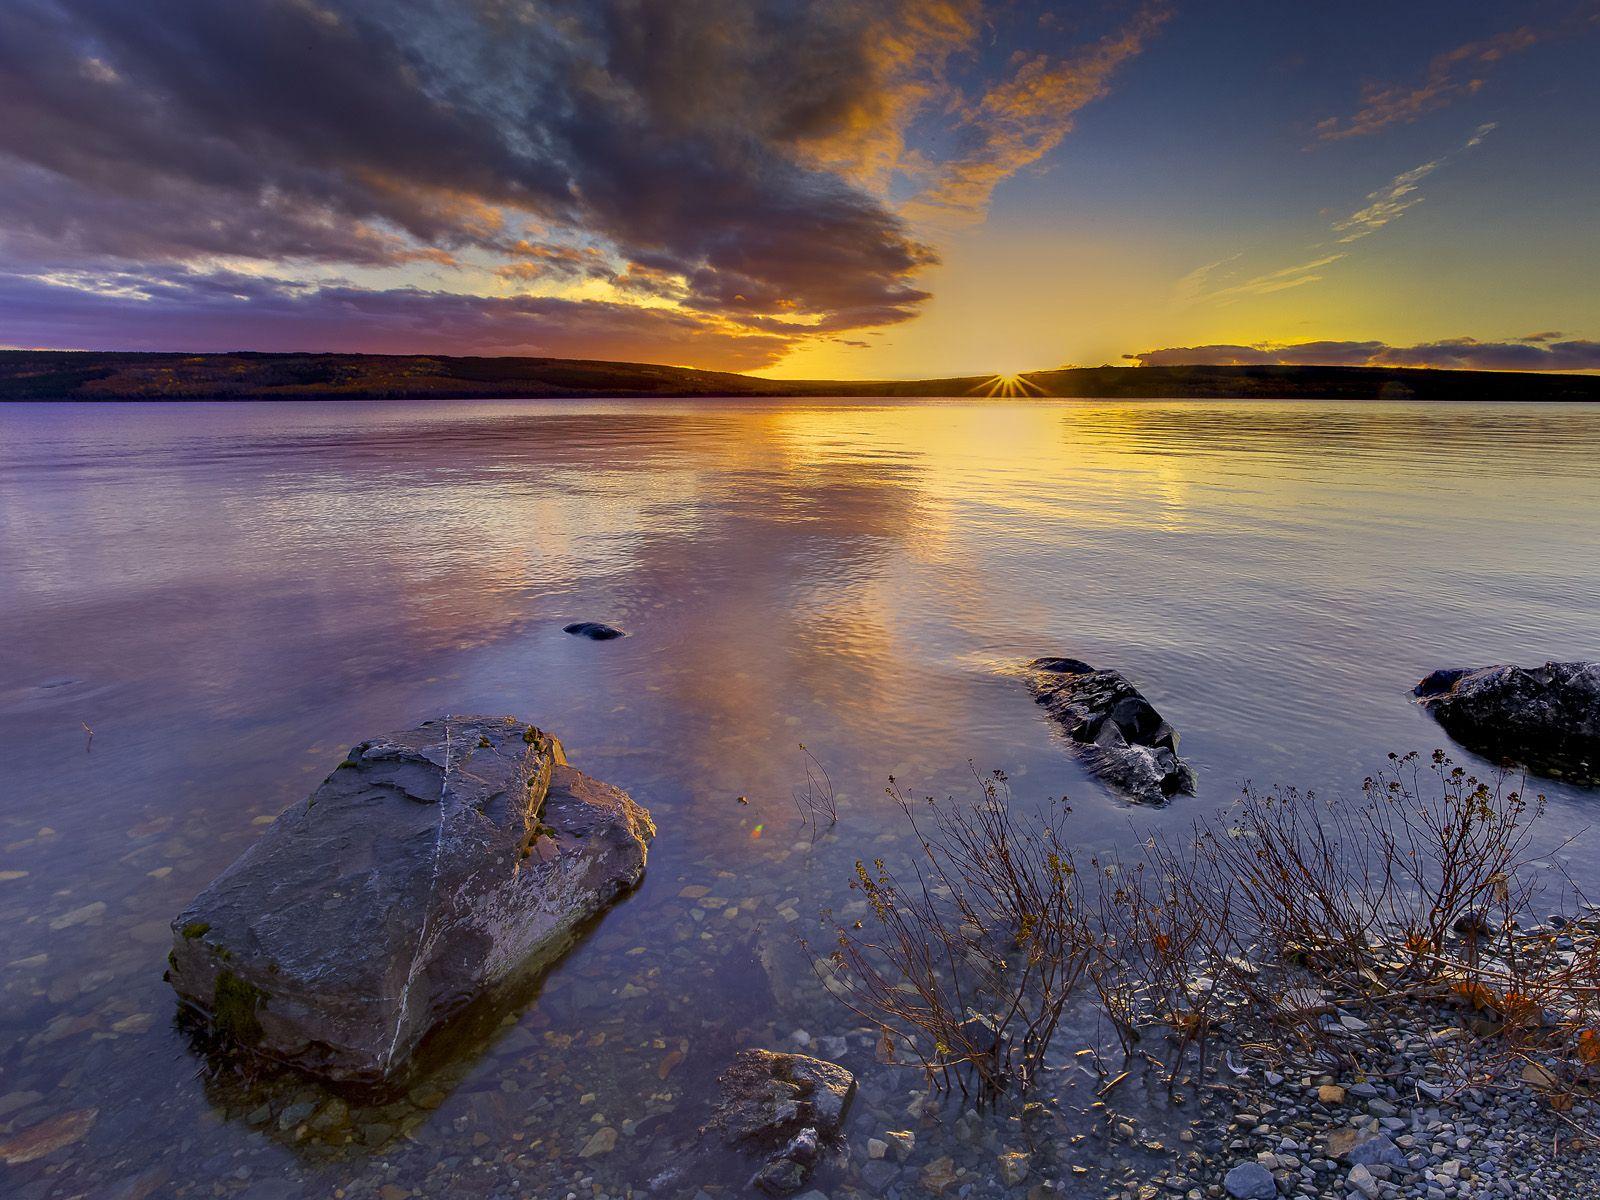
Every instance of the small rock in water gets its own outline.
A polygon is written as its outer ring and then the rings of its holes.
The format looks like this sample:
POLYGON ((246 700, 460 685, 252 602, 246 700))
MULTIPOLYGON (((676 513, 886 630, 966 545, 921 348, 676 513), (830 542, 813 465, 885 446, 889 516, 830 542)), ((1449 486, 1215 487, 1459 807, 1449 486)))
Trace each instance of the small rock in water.
POLYGON ((1233 1167, 1224 1178, 1224 1187, 1233 1200, 1272 1200, 1277 1194, 1276 1182, 1270 1172, 1258 1162, 1241 1162, 1233 1167))
POLYGON ((894 1147, 897 1155, 902 1161, 913 1152, 916 1142, 914 1131, 889 1131, 884 1134, 884 1138, 894 1147))
POLYGON ((1533 669, 1507 665, 1437 670, 1418 683, 1412 692, 1453 738, 1477 753, 1493 759, 1511 759, 1535 772, 1588 785, 1600 779, 1600 662, 1549 662, 1533 669))
MULTIPOLYGON (((1380 1134, 1358 1142, 1338 1155, 1351 1165, 1373 1166, 1380 1165, 1405 1170, 1409 1165, 1404 1154, 1389 1136, 1380 1134)), ((1334 1148, 1330 1141, 1330 1152, 1334 1148)))
POLYGON ((942 1156, 927 1164, 921 1173, 920 1181, 924 1189, 936 1195, 942 1195, 957 1180, 953 1159, 949 1156, 942 1156))
POLYGON ((565 633, 598 641, 618 639, 627 635, 623 631, 600 622, 585 621, 567 624, 563 629, 565 633))
POLYGON ((998 1165, 1001 1178, 1009 1186, 1016 1186, 1028 1177, 1030 1166, 1030 1158, 1026 1153, 1008 1148, 998 1156, 998 1165))
POLYGON ((786 1194, 803 1188, 822 1156, 823 1143, 838 1141, 844 1115, 855 1094, 856 1080, 849 1071, 832 1063, 800 1055, 748 1049, 736 1055, 733 1065, 718 1078, 722 1098, 704 1132, 716 1131, 728 1147, 765 1156, 752 1182, 768 1194, 786 1194))
POLYGON ((0 1160, 9 1165, 22 1165, 51 1154, 80 1140, 94 1123, 99 1110, 91 1108, 66 1112, 16 1132, 0 1141, 0 1160))
POLYGON ((50 921, 49 928, 57 932, 73 926, 97 919, 105 913, 107 905, 101 901, 96 901, 72 910, 50 921))

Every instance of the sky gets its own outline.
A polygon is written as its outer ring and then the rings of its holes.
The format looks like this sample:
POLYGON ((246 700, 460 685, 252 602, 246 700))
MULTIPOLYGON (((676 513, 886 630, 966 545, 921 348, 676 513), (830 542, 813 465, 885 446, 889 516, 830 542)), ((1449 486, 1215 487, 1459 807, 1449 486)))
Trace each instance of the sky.
POLYGON ((0 347, 516 354, 658 362, 786 377, 893 378, 1017 373, 1069 365, 1292 362, 1600 371, 1600 0, 1284 3, 1249 0, 239 0, 4 0, 0 27, 0 347))

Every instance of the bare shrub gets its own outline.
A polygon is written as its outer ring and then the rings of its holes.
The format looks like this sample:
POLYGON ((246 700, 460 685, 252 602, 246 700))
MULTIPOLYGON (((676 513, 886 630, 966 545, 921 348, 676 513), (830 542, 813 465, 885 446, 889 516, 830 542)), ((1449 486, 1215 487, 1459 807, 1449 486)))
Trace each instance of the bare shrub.
POLYGON ((1121 1044, 1126 1070, 1147 1027, 1162 1027, 1177 1049, 1167 1067, 1169 1087, 1177 1081, 1191 1046, 1203 1077, 1212 1035, 1225 1027, 1231 1041, 1359 1067, 1365 1026, 1414 1019, 1416 1004, 1457 1004, 1465 1011, 1461 1037, 1441 1040, 1436 1053, 1463 1085, 1510 1077, 1545 1091, 1555 1105, 1600 1083, 1600 919, 1541 926, 1530 920, 1535 904, 1580 900, 1569 879, 1535 859, 1535 824, 1545 805, 1499 777, 1483 782, 1437 751, 1430 760, 1392 755, 1355 801, 1331 802, 1295 789, 1246 790, 1236 803, 1182 835, 1153 838, 1128 857, 1091 858, 1088 889, 1075 866, 1065 826, 1071 807, 1054 799, 1038 814, 1018 815, 1004 774, 982 779, 976 803, 912 801, 892 779, 888 790, 911 824, 915 849, 905 869, 858 861, 854 884, 867 900, 868 918, 836 931, 830 988, 882 1031, 881 1058, 919 1064, 935 1085, 976 1086, 982 1096, 1036 1082, 1069 1000, 1084 978, 1121 1044), (1353 1007, 1365 1023, 1334 1018, 1353 1007))
POLYGON ((1207 886, 1214 875, 1197 842, 1184 845, 1153 839, 1145 845, 1143 858, 1133 862, 1092 860, 1098 885, 1093 913, 1094 953, 1088 969, 1104 1011, 1116 1030, 1127 1067, 1143 1021, 1154 1020, 1167 1028, 1177 1048, 1168 1070, 1168 1088, 1177 1082, 1187 1047, 1196 1047, 1198 1069, 1204 1074, 1207 1042, 1226 994, 1218 977, 1230 972, 1227 936, 1231 926, 1232 891, 1207 886))
POLYGON ((1425 768, 1415 753, 1391 757, 1387 766, 1363 785, 1368 807, 1374 814, 1367 825, 1381 841, 1391 935, 1398 933, 1403 950, 1419 959, 1440 953, 1452 926, 1465 920, 1487 926, 1497 917, 1501 930, 1509 930, 1528 909, 1538 887, 1529 873, 1533 824, 1544 811, 1544 796, 1528 797, 1521 790, 1509 788, 1504 773, 1485 783, 1454 763, 1441 751, 1436 751, 1425 768))
POLYGON ((879 860, 857 863, 854 887, 865 895, 869 918, 836 931, 834 990, 851 1008, 882 1030, 881 1057, 918 1064, 933 1083, 990 1098, 1014 1085, 1026 1091, 1038 1078, 1063 1013, 1087 965, 1091 940, 1081 912, 1079 880, 1064 829, 1071 808, 1053 799, 1038 816, 1018 816, 1003 773, 978 781, 982 796, 972 803, 912 801, 892 779, 888 790, 910 822, 916 847, 909 867, 898 873, 879 860))
POLYGON ((805 758, 806 783, 804 790, 795 789, 791 795, 803 826, 808 832, 813 845, 823 829, 835 827, 838 819, 837 798, 829 775, 816 756, 802 743, 799 747, 805 758))

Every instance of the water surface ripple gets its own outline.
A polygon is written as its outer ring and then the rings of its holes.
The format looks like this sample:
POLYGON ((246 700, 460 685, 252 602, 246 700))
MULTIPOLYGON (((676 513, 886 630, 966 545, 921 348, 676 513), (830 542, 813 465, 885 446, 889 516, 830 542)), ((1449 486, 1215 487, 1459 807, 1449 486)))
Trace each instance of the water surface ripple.
MULTIPOLYGON (((852 859, 905 850, 884 777, 939 794, 970 784, 966 763, 1009 771, 1022 804, 1066 791, 1085 847, 1124 844, 1150 825, 1178 830, 1250 779, 1350 792, 1385 752, 1444 744, 1407 689, 1435 666, 1600 656, 1600 410, 1550 406, 1167 402, 604 402, 14 406, 0 412, 0 1137, 93 1110, 73 1148, 0 1168, 0 1193, 33 1198, 100 1195, 370 1196, 382 1186, 466 1195, 623 1193, 673 1155, 731 1049, 853 1028, 818 990, 793 941, 823 907, 849 912, 852 859), (507 1015, 448 1048, 407 1098, 338 1110, 295 1082, 206 1078, 161 978, 171 915, 362 738, 438 714, 515 712, 562 735, 575 762, 645 802, 661 828, 645 884, 507 1015), (1044 653, 1076 656, 1126 672, 1181 732, 1202 793, 1161 812, 1131 811, 1078 772, 1007 667, 1044 653), (790 802, 804 775, 802 741, 828 767, 841 796, 841 828, 812 848, 790 802), (620 625, 632 636, 600 645, 562 635, 562 624, 584 618, 620 625), (578 1157, 599 1128, 621 1131, 615 1150, 578 1157)), ((847 1060, 864 1074, 853 1139, 906 1125, 915 1079, 888 1071, 852 1042, 847 1060)), ((1600 795, 1549 785, 1551 831, 1574 833, 1600 813, 1600 795)), ((991 1160, 924 1122, 918 1159, 949 1153, 983 1177, 991 1160)), ((1578 876, 1600 884, 1588 850, 1567 853, 1578 876)), ((854 1181, 855 1160, 822 1187, 854 1181)))

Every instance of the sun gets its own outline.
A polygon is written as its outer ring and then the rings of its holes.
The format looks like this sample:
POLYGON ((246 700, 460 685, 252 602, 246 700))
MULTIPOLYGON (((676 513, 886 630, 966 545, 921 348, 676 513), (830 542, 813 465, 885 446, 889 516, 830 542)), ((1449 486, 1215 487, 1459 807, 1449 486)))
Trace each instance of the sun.
POLYGON ((997 374, 981 383, 973 389, 972 394, 993 398, 1014 398, 1040 396, 1046 395, 1045 389, 1032 381, 1022 372, 997 374))

